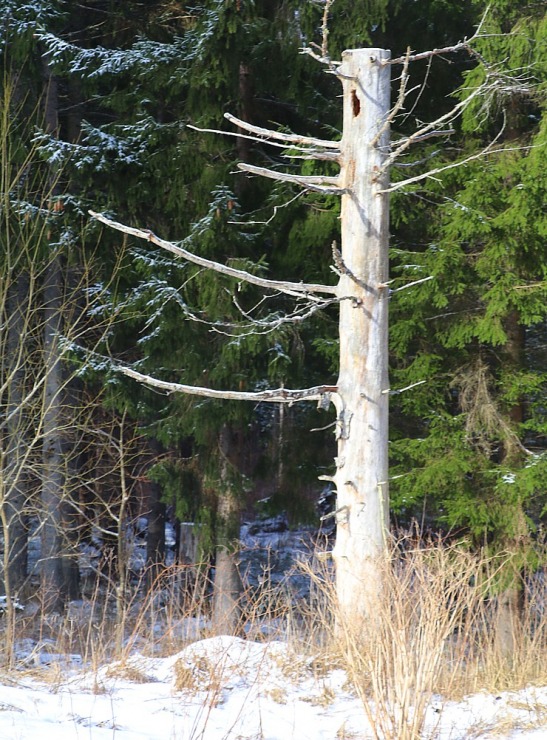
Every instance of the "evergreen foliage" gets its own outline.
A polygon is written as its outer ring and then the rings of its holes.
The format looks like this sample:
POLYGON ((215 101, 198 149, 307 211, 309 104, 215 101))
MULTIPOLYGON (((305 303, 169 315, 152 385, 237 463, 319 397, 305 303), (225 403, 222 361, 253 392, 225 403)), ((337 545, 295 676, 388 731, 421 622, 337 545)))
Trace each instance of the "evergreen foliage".
MULTIPOLYGON (((89 206, 171 239, 200 254, 260 274, 295 280, 332 283, 332 242, 339 240, 339 203, 336 197, 307 193, 234 174, 236 162, 243 160, 304 174, 336 174, 335 165, 284 158, 269 144, 196 131, 191 125, 238 133, 222 117, 227 110, 254 124, 334 139, 340 136, 339 82, 298 50, 311 42, 322 45, 323 2, 226 0, 80 3, 6 0, 0 43, 3 68, 14 73, 27 92, 22 106, 30 112, 43 95, 42 56, 58 81, 62 105, 59 134, 36 129, 33 116, 19 121, 20 145, 13 157, 22 161, 30 138, 39 145, 43 166, 62 168, 62 217, 69 233, 99 233, 86 217, 89 206)), ((393 195, 393 288, 431 275, 434 279, 391 295, 392 387, 427 382, 392 398, 393 504, 403 523, 424 510, 428 524, 465 532, 500 549, 538 527, 545 517, 545 289, 546 285, 545 146, 545 20, 540 3, 501 0, 490 5, 478 50, 508 84, 468 109, 447 149, 426 141, 392 172, 393 181, 479 152, 502 130, 494 152, 393 195)), ((93 308, 94 316, 116 315, 119 321, 101 350, 165 380, 250 390, 272 385, 337 382, 336 311, 327 310, 306 321, 284 322, 282 316, 299 308, 285 297, 273 295, 263 302, 259 291, 170 258, 154 248, 101 231, 101 263, 92 281, 104 304, 93 308), (120 266, 106 299, 104 282, 120 266)), ((164 397, 105 370, 102 361, 82 376, 90 387, 106 383, 106 405, 112 410, 127 409, 166 452, 151 473, 179 515, 211 525, 215 486, 220 486, 218 441, 227 424, 236 440, 230 468, 243 495, 251 477, 279 493, 281 505, 299 510, 294 491, 312 484, 333 442, 330 432, 313 437, 308 430, 326 423, 316 410, 291 410, 283 420, 277 410, 181 397, 164 397)), ((393 56, 452 43, 472 34, 484 11, 484 2, 338 0, 331 6, 327 53, 338 60, 343 50, 369 44, 393 49, 393 56)), ((438 58, 412 68, 418 86, 393 126, 394 142, 449 109, 456 93, 461 100, 481 84, 483 69, 462 53, 448 66, 438 58)))
MULTIPOLYGON (((394 408, 412 434, 399 430, 392 446, 396 475, 394 502, 400 512, 426 501, 428 513, 452 528, 467 528, 478 541, 489 541, 497 549, 525 541, 543 517, 547 457, 545 453, 545 368, 540 365, 537 345, 545 338, 546 258, 545 183, 545 20, 534 3, 525 8, 509 3, 494 6, 483 27, 487 37, 480 44, 480 51, 506 77, 507 85, 494 98, 479 101, 467 111, 461 127, 460 146, 467 153, 480 150, 501 128, 498 151, 441 176, 426 196, 421 188, 414 193, 427 203, 416 210, 429 213, 430 223, 422 232, 419 247, 395 249, 396 268, 408 275, 409 267, 417 278, 432 275, 435 279, 395 297, 392 339, 396 376, 403 385, 425 379, 427 383, 401 399, 394 408)), ((460 94, 465 97, 481 80, 478 68, 468 72, 460 94)), ((405 230, 404 215, 398 223, 405 230)), ((408 202, 408 194, 396 200, 408 202)))

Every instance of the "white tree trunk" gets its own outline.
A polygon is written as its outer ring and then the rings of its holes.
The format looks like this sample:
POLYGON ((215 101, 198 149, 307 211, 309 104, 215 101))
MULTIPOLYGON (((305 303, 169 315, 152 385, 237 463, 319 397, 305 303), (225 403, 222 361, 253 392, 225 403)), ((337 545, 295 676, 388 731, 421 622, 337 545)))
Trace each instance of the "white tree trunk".
POLYGON ((380 48, 345 51, 340 71, 344 88, 344 124, 341 151, 341 185, 345 190, 342 199, 342 244, 338 293, 340 299, 340 370, 338 384, 338 454, 334 479, 337 490, 337 535, 334 553, 337 591, 341 613, 344 618, 369 615, 382 589, 382 572, 387 545, 388 519, 388 290, 385 286, 388 278, 389 195, 375 193, 388 185, 389 173, 382 170, 388 151, 389 144, 390 66, 381 62, 389 59, 389 52, 380 48))

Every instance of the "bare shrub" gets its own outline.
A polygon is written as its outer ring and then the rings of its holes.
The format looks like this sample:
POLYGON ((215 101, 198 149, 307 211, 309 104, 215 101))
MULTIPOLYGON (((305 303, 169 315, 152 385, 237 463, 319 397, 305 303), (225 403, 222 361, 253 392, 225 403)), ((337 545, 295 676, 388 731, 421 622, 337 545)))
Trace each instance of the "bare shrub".
MULTIPOLYGON (((455 683, 459 683, 465 670, 473 644, 477 619, 481 613, 485 582, 484 563, 461 547, 447 546, 440 542, 426 544, 405 540, 393 546, 390 558, 382 563, 385 587, 377 602, 373 619, 348 621, 335 609, 336 619, 332 630, 333 643, 342 656, 352 682, 363 703, 366 715, 375 737, 379 739, 410 740, 419 737, 424 727, 428 707, 435 693, 450 693, 455 683)), ((326 580, 322 587, 332 590, 326 600, 336 605, 336 595, 326 580)))

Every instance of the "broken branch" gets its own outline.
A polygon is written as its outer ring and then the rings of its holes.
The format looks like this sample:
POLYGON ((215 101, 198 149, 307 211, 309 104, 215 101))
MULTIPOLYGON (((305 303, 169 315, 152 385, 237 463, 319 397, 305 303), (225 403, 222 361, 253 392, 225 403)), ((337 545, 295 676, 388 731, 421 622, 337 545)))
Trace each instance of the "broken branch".
POLYGON ((376 146, 383 134, 391 124, 399 111, 402 109, 405 101, 407 92, 406 91, 409 78, 408 69, 409 64, 410 48, 408 48, 400 80, 400 84, 398 98, 395 104, 372 141, 370 146, 376 146))
POLYGON ((293 183, 312 191, 332 194, 341 193, 345 190, 339 186, 339 178, 330 176, 311 176, 293 175, 247 164, 239 163, 238 167, 241 171, 275 180, 293 183))
POLYGON ((161 239, 152 232, 148 230, 126 226, 103 215, 90 210, 89 213, 92 217, 110 227, 153 243, 187 261, 205 268, 238 280, 299 298, 305 298, 310 301, 320 302, 324 300, 312 294, 319 293, 336 294, 336 287, 318 284, 297 283, 267 279, 199 256, 171 242, 161 239))
MULTIPOLYGON (((274 147, 283 149, 287 149, 289 145, 279 143, 255 136, 250 136, 250 135, 217 129, 203 128, 190 124, 186 124, 186 127, 201 133, 212 133, 226 136, 230 136, 235 138, 248 140, 274 147)), ((291 145, 291 147, 305 152, 310 152, 309 147, 303 146, 291 145)))
POLYGON ((442 166, 399 182, 383 190, 375 191, 378 193, 387 193, 394 192, 408 185, 436 175, 444 171, 457 167, 462 166, 476 159, 481 158, 487 154, 497 153, 511 150, 503 147, 496 149, 492 148, 504 131, 503 127, 498 133, 493 141, 486 147, 479 152, 464 159, 453 162, 447 165, 442 166))
POLYGON ((306 146, 313 146, 330 149, 340 149, 340 143, 334 141, 318 139, 311 137, 282 133, 259 127, 237 118, 229 113, 225 113, 224 117, 229 121, 240 128, 256 135, 262 139, 274 139, 285 142, 291 145, 296 144, 300 144, 306 146))
POLYGON ((291 403, 299 401, 309 401, 320 400, 329 395, 337 392, 337 386, 318 386, 306 389, 294 390, 283 388, 260 391, 224 391, 203 387, 163 381, 125 366, 116 366, 115 369, 130 378, 168 393, 178 393, 216 399, 250 401, 254 402, 291 403))

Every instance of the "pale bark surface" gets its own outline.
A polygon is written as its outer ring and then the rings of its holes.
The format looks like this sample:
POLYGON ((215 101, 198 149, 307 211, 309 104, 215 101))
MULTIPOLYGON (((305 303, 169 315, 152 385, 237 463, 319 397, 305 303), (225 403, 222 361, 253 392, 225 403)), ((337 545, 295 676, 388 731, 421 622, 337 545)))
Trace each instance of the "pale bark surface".
POLYGON ((386 552, 388 525, 388 292, 385 286, 388 279, 388 195, 376 193, 390 184, 384 166, 389 144, 389 126, 383 126, 389 113, 390 99, 390 65, 382 65, 381 61, 389 58, 389 52, 378 49, 345 51, 340 71, 344 88, 344 125, 341 152, 341 185, 346 191, 342 198, 342 258, 338 297, 353 296, 352 300, 341 300, 340 305, 340 372, 338 382, 338 454, 334 479, 337 490, 337 536, 334 551, 337 591, 341 611, 346 616, 369 613, 381 591, 382 557, 386 552))

